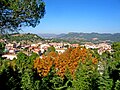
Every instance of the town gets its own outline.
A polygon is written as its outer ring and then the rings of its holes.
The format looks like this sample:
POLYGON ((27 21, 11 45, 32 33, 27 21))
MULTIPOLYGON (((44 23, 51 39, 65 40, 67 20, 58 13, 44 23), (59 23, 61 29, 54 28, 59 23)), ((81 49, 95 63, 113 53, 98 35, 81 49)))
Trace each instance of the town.
POLYGON ((0 90, 120 90, 120 0, 0 0, 0 90))
POLYGON ((22 52, 29 56, 29 54, 30 56, 32 52, 37 53, 42 59, 42 55, 47 51, 49 47, 53 47, 57 53, 61 54, 61 53, 65 52, 66 49, 72 47, 76 47, 81 46, 86 48, 87 49, 97 49, 98 54, 101 55, 102 55, 102 53, 106 51, 111 52, 112 50, 111 45, 108 43, 101 43, 95 44, 91 42, 87 42, 83 45, 80 45, 76 43, 77 44, 71 44, 67 42, 59 42, 61 43, 55 42, 47 42, 41 41, 37 43, 26 44, 16 43, 16 41, 10 42, 6 40, 8 39, 0 39, 0 42, 4 42, 5 44, 5 46, 4 55, 1 56, 7 59, 14 60, 12 59, 17 58, 17 53, 22 52))

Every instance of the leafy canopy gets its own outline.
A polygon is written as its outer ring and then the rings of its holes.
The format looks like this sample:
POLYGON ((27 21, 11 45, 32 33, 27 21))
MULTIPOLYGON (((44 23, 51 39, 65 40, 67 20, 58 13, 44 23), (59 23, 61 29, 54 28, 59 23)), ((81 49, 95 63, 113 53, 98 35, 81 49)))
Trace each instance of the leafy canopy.
POLYGON ((4 43, 1 43, 0 41, 0 57, 2 55, 5 48, 5 47, 4 43))
POLYGON ((34 27, 40 23, 40 19, 43 18, 43 17, 45 13, 45 5, 43 1, 44 0, 1 0, 0 3, 0 34, 4 34, 10 32, 15 32, 20 30, 22 26, 30 26, 34 27))

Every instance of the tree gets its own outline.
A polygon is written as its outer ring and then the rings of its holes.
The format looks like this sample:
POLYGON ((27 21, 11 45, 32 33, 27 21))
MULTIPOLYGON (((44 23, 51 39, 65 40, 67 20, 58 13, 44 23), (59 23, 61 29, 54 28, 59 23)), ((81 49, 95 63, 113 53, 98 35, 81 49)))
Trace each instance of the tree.
POLYGON ((39 74, 39 75, 44 77, 48 75, 49 72, 51 67, 54 65, 56 73, 56 75, 57 75, 63 78, 65 77, 66 70, 68 69, 70 72, 70 73, 74 79, 74 77, 75 73, 78 66, 79 61, 80 62, 84 63, 88 62, 86 60, 87 57, 90 61, 91 62, 96 65, 98 62, 96 58, 94 57, 92 57, 92 55, 89 50, 86 49, 81 47, 76 47, 78 48, 71 48, 67 49, 64 53, 60 54, 54 52, 50 52, 47 56, 44 55, 41 60, 41 58, 36 58, 38 59, 34 60, 34 68, 36 68, 39 74))
POLYGON ((16 32, 16 31, 18 32, 21 28, 23 26, 30 26, 34 27, 40 23, 40 19, 43 18, 43 17, 45 13, 45 5, 43 1, 44 0, 1 0, 0 3, 0 34, 3 34, 11 32, 16 32))
POLYGON ((3 52, 5 48, 5 47, 4 43, 1 43, 0 41, 0 56, 2 56, 3 52))
POLYGON ((17 68, 18 72, 21 76, 20 79, 21 77, 21 81, 18 83, 21 83, 21 89, 24 90, 37 90, 35 89, 40 90, 36 88, 39 88, 38 83, 39 85, 39 81, 38 80, 34 80, 36 79, 34 78, 38 76, 34 75, 35 74, 35 70, 33 70, 33 60, 37 58, 38 56, 38 55, 34 53, 33 52, 31 56, 27 56, 27 55, 21 52, 16 56, 18 57, 15 63, 17 68))
POLYGON ((114 51, 119 51, 120 49, 120 42, 116 42, 112 44, 112 49, 113 47, 114 51))
POLYGON ((48 48, 45 52, 44 51, 45 55, 47 55, 51 52, 55 52, 56 51, 55 47, 51 46, 52 47, 48 47, 48 48))
POLYGON ((75 77, 72 83, 73 85, 72 89, 77 90, 97 90, 97 83, 96 83, 98 71, 97 73, 97 62, 95 58, 92 58, 88 56, 88 57, 85 58, 84 62, 79 62, 77 69, 75 73, 75 77))
POLYGON ((21 81, 20 76, 20 75, 17 70, 14 70, 11 65, 9 60, 6 60, 2 59, 2 64, 0 66, 0 90, 5 90, 3 89, 8 90, 21 90, 20 87, 21 87, 21 83, 18 83, 21 81))
MULTIPOLYGON (((112 86, 113 88, 113 80, 110 76, 110 72, 111 73, 109 70, 111 63, 110 65, 111 60, 110 59, 105 62, 107 63, 103 65, 104 69, 103 74, 100 74, 98 77, 97 83, 98 85, 98 89, 101 90, 113 90, 112 86)), ((106 59, 107 59, 107 58, 106 57, 106 59)))
POLYGON ((112 44, 112 45, 113 52, 112 53, 106 52, 103 53, 101 57, 102 62, 104 63, 103 66, 104 67, 103 74, 98 78, 98 82, 97 80, 99 90, 104 90, 102 89, 107 90, 105 89, 110 90, 119 90, 120 86, 120 42, 116 42, 112 44))

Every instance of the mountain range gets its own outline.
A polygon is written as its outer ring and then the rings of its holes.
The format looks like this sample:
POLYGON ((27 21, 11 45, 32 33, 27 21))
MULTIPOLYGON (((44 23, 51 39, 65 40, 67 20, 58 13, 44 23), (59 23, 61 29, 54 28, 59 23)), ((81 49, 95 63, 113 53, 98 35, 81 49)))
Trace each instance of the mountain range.
POLYGON ((63 34, 37 34, 43 38, 50 39, 54 39, 52 38, 57 39, 61 39, 71 41, 71 40, 74 41, 72 40, 82 41, 80 40, 85 41, 89 41, 94 42, 98 41, 96 42, 101 41, 116 42, 120 42, 120 33, 113 33, 115 34, 107 33, 83 33, 69 32, 71 33, 63 34))

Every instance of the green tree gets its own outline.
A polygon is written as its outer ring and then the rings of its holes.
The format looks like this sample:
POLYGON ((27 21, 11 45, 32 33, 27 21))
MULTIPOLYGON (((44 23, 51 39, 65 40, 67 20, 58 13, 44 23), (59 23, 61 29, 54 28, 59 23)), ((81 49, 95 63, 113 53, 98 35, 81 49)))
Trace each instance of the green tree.
POLYGON ((11 67, 10 62, 9 60, 2 60, 2 65, 0 67, 0 90, 22 90, 20 88, 21 86, 20 79, 21 81, 20 76, 18 72, 16 68, 15 72, 14 69, 11 67))
POLYGON ((22 26, 30 26, 34 27, 40 23, 40 19, 43 18, 43 17, 45 13, 45 2, 44 4, 43 0, 1 0, 0 3, 0 35, 1 33, 4 34, 9 32, 13 32, 18 31, 20 30, 22 26))
POLYGON ((21 77, 21 82, 20 80, 21 85, 21 89, 24 90, 39 90, 39 86, 40 80, 39 82, 37 78, 36 80, 37 75, 35 74, 35 70, 33 68, 33 60, 37 58, 38 56, 38 55, 34 53, 33 52, 31 56, 27 56, 27 55, 21 52, 17 55, 18 59, 16 61, 16 66, 19 71, 17 72, 21 75, 20 79, 21 77))
POLYGON ((108 68, 106 67, 103 74, 98 76, 97 81, 98 86, 98 90, 114 90, 112 89, 113 83, 113 79, 111 78, 110 77, 109 73, 111 72, 108 72, 108 68))
POLYGON ((116 81, 115 90, 120 90, 120 81, 118 80, 116 81))
POLYGON ((48 47, 48 52, 53 52, 51 51, 55 52, 55 48, 52 46, 50 47, 48 47))
POLYGON ((116 42, 112 44, 112 47, 114 51, 120 51, 120 42, 116 42))
POLYGON ((1 43, 0 41, 0 57, 1 57, 5 48, 5 47, 4 43, 1 43))
POLYGON ((56 51, 55 47, 51 46, 52 47, 48 47, 47 51, 43 52, 46 54, 44 55, 47 55, 51 52, 55 52, 56 51))
POLYGON ((103 73, 103 75, 100 75, 97 82, 98 82, 98 88, 101 90, 105 90, 103 89, 107 90, 105 89, 110 90, 119 90, 120 86, 120 42, 116 42, 112 44, 112 45, 113 52, 112 53, 106 52, 105 52, 100 56, 101 58, 101 62, 105 63, 103 64, 102 64, 104 68, 103 73))
POLYGON ((112 55, 112 60, 111 58, 112 64, 109 65, 110 76, 113 80, 113 87, 112 88, 116 90, 118 89, 119 90, 118 88, 120 88, 120 81, 119 83, 120 79, 120 42, 116 42, 112 44, 113 51, 111 57, 112 55))
POLYGON ((86 63, 81 63, 80 61, 79 65, 78 69, 77 69, 75 78, 72 83, 73 84, 73 88, 71 89, 80 90, 97 90, 97 82, 96 84, 97 78, 97 73, 98 75, 97 68, 97 64, 92 64, 91 60, 87 60, 86 63))

